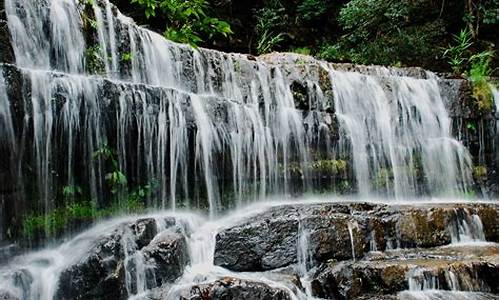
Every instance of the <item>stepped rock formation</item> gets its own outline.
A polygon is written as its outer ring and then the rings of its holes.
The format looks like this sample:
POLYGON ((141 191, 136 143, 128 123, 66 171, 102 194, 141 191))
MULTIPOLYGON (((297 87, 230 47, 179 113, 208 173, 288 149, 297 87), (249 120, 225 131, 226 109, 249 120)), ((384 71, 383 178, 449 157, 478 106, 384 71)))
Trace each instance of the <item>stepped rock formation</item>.
POLYGON ((357 202, 318 202, 313 204, 305 202, 290 204, 276 204, 245 209, 217 221, 210 221, 193 214, 160 213, 114 220, 96 226, 57 247, 13 258, 10 263, 0 268, 0 295, 5 299, 215 299, 318 299, 439 299, 498 299, 498 204, 494 203, 472 204, 424 204, 420 206, 397 205, 357 202), (489 236, 484 232, 497 232, 489 236))
POLYGON ((76 187, 99 207, 109 206, 112 196, 106 176, 111 171, 109 159, 94 155, 105 147, 115 152, 119 170, 125 175, 129 186, 154 185, 158 187, 146 201, 148 206, 174 208, 178 206, 205 207, 214 215, 223 208, 274 194, 291 194, 320 190, 390 197, 461 195, 475 191, 487 197, 498 197, 497 113, 478 114, 470 95, 470 86, 465 80, 440 78, 419 68, 402 69, 327 63, 296 54, 272 54, 256 57, 193 48, 167 41, 159 35, 137 26, 106 0, 91 1, 49 0, 39 1, 5 0, 1 22, 0 77, 1 166, 0 173, 2 239, 15 236, 19 229, 22 216, 31 211, 48 212, 69 201, 61 195, 65 187, 76 187))
POLYGON ((487 198, 498 199, 498 112, 479 113, 472 99, 470 83, 463 79, 449 78, 417 68, 391 68, 328 63, 297 54, 273 53, 258 57, 200 49, 174 43, 137 25, 106 0, 4 0, 0 6, 0 242, 19 241, 23 219, 32 214, 47 214, 78 201, 89 201, 96 210, 120 205, 120 196, 146 185, 151 193, 137 193, 146 207, 157 211, 102 220, 76 235, 69 229, 60 244, 28 252, 13 245, 0 246, 0 299, 258 299, 410 299, 498 299, 498 203, 487 198), (307 199, 286 204, 262 203, 274 196, 280 199, 311 192, 328 192, 322 200, 307 199), (472 194, 480 200, 460 200, 472 194), (348 199, 331 194, 349 194, 348 199))

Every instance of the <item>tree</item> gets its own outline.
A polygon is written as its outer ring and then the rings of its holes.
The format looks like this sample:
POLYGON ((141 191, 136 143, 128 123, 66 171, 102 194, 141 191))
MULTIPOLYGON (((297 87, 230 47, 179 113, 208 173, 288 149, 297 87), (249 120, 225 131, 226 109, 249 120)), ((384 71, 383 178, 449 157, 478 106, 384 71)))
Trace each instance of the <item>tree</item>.
POLYGON ((166 20, 166 28, 164 32, 165 37, 176 42, 187 43, 195 47, 206 39, 210 39, 220 35, 227 38, 232 32, 228 23, 217 18, 210 16, 208 12, 210 8, 207 0, 131 0, 131 3, 136 3, 142 6, 145 12, 146 18, 155 17, 159 11, 166 20))

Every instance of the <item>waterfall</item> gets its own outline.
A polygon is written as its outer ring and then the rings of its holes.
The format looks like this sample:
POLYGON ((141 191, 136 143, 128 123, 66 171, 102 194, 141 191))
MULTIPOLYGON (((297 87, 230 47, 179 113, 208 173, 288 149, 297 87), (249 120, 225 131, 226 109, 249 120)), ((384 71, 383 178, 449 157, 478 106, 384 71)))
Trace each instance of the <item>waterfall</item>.
POLYGON ((337 114, 342 125, 343 134, 340 144, 351 151, 359 193, 366 196, 372 193, 375 186, 379 185, 385 191, 400 198, 426 191, 435 194, 449 195, 457 191, 466 191, 471 180, 469 172, 472 163, 466 149, 451 137, 449 117, 442 100, 436 78, 432 74, 428 74, 428 79, 422 80, 407 77, 389 76, 378 81, 375 77, 354 73, 347 73, 331 70, 330 74, 336 102, 337 114), (417 182, 416 172, 423 172, 424 184, 417 182), (384 83, 389 86, 390 92, 384 91, 384 83))
MULTIPOLYGON (((155 191, 144 200, 147 207, 186 207, 207 208, 212 217, 226 207, 237 206, 272 195, 289 196, 314 190, 312 185, 325 180, 313 172, 318 160, 327 162, 326 166, 340 162, 344 169, 332 177, 342 184, 341 189, 329 182, 324 188, 329 191, 343 189, 356 192, 363 197, 382 195, 402 199, 407 197, 459 195, 468 191, 472 162, 466 149, 451 136, 449 117, 440 94, 439 79, 429 72, 422 78, 411 78, 381 67, 374 67, 375 72, 342 71, 337 65, 316 63, 327 76, 321 80, 312 76, 315 67, 304 64, 307 110, 299 105, 292 76, 297 71, 286 64, 272 64, 260 58, 250 59, 244 55, 230 54, 173 43, 159 35, 138 26, 107 1, 46 0, 42 1, 6 0, 5 6, 16 64, 3 66, 21 77, 19 84, 22 88, 8 93, 2 92, 6 79, 0 76, 0 124, 9 124, 1 135, 2 143, 17 146, 9 149, 11 168, 20 171, 15 185, 23 198, 38 195, 31 208, 45 213, 75 199, 61 199, 61 191, 66 187, 78 186, 99 207, 107 207, 112 197, 106 176, 109 172, 109 160, 95 155, 104 146, 115 151, 119 170, 126 176, 130 191, 135 186, 155 186, 155 191), (15 115, 9 113, 9 105, 21 108, 15 115)), ((128 192, 124 187, 118 194, 128 192)))

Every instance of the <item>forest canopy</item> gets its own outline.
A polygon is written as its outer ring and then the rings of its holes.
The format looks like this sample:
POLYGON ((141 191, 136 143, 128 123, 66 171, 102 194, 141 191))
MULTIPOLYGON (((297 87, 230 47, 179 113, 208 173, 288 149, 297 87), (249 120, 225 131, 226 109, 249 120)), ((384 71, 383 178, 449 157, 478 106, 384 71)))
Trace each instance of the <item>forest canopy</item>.
POLYGON ((461 75, 472 67, 474 55, 482 54, 488 60, 490 71, 497 73, 498 62, 498 0, 464 0, 460 1, 440 0, 350 0, 257 0, 114 0, 120 9, 135 18, 139 23, 164 34, 168 38, 175 41, 232 52, 259 54, 275 51, 288 51, 312 55, 329 61, 400 66, 420 66, 437 71, 448 71, 461 75))

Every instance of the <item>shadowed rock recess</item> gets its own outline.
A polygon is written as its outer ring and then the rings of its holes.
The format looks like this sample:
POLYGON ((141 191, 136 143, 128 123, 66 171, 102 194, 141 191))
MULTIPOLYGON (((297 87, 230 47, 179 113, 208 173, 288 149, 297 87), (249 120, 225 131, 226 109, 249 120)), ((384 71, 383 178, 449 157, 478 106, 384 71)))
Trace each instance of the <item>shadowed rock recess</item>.
POLYGON ((498 111, 479 112, 472 97, 470 83, 462 79, 451 79, 417 68, 392 68, 328 63, 298 54, 274 53, 261 56, 227 53, 173 43, 135 24, 106 0, 3 0, 0 7, 0 299, 138 299, 227 300, 399 299, 404 300, 498 299, 498 111), (63 224, 67 232, 57 232, 58 240, 23 236, 41 214, 42 225, 55 226, 63 209, 82 216, 85 228, 63 224), (83 209, 94 210, 92 217, 124 205, 131 197, 151 210, 141 215, 129 215, 93 222, 83 209), (15 243, 28 240, 41 249, 20 249, 15 243))

